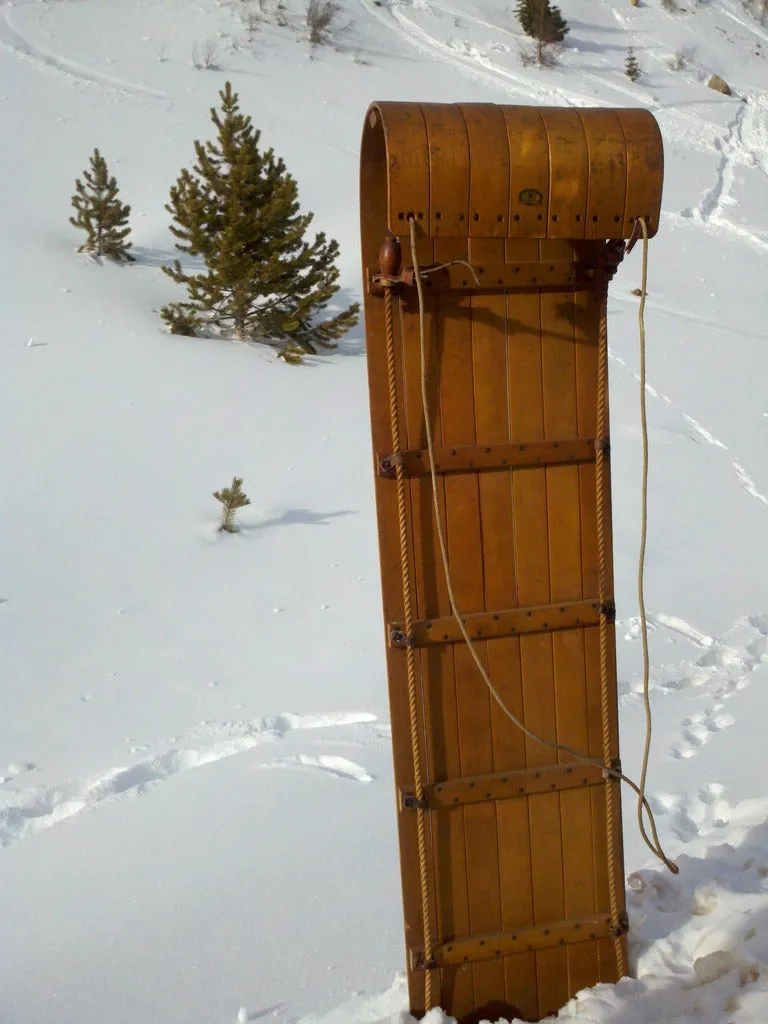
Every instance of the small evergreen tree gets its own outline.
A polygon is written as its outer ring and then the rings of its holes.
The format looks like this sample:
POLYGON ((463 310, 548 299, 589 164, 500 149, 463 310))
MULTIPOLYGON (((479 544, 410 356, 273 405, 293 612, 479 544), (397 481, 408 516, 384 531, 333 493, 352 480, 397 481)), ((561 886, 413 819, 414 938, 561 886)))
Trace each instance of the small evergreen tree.
POLYGON ((163 270, 175 281, 186 286, 189 300, 165 306, 160 313, 174 333, 192 333, 207 326, 240 338, 277 344, 280 356, 290 362, 300 362, 303 354, 336 347, 337 340, 358 321, 358 303, 318 323, 316 318, 338 291, 338 243, 319 232, 311 244, 303 239, 314 215, 299 213, 297 184, 273 150, 259 150, 260 132, 253 128, 251 118, 240 111, 238 97, 228 81, 220 93, 221 111, 211 108, 211 118, 219 134, 216 142, 194 142, 197 161, 191 172, 185 168, 171 190, 167 209, 174 221, 171 227, 178 250, 203 259, 205 271, 186 273, 178 260, 163 270))
POLYGON ((97 257, 108 256, 116 260, 134 261, 128 250, 132 244, 126 240, 131 231, 128 222, 131 207, 121 203, 117 196, 119 191, 115 177, 109 175, 107 163, 96 148, 90 160, 90 169, 83 172, 84 183, 78 178, 75 182, 75 193, 72 197, 72 205, 78 215, 69 218, 71 224, 87 232, 86 241, 78 248, 78 252, 90 252, 97 257))
POLYGON ((563 17, 559 8, 548 0, 518 0, 516 14, 523 30, 527 35, 535 39, 540 43, 547 44, 562 42, 569 30, 567 23, 563 17))
POLYGON ((213 496, 222 504, 219 532, 237 532, 234 522, 235 514, 238 509, 251 504, 250 500, 242 489, 243 479, 234 476, 231 487, 226 487, 219 491, 213 492, 213 496))
POLYGON ((641 69, 634 52, 633 48, 629 47, 627 50, 627 54, 625 66, 625 74, 629 77, 632 82, 636 82, 639 78, 641 74, 641 69))

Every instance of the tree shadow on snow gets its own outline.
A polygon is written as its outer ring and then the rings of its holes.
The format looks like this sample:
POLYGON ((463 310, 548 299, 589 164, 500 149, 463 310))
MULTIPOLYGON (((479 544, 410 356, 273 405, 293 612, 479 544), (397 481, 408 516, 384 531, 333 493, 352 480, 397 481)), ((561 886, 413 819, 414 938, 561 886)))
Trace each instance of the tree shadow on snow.
POLYGON ((202 267, 202 261, 177 250, 165 250, 148 248, 140 246, 133 246, 131 252, 137 265, 156 267, 169 266, 177 259, 184 270, 194 270, 202 267))
POLYGON ((256 532, 267 528, 290 525, 327 525, 335 518, 356 514, 355 510, 342 510, 331 512, 319 513, 304 509, 288 509, 278 515, 254 524, 243 524, 239 526, 239 532, 245 533, 250 532, 256 532))

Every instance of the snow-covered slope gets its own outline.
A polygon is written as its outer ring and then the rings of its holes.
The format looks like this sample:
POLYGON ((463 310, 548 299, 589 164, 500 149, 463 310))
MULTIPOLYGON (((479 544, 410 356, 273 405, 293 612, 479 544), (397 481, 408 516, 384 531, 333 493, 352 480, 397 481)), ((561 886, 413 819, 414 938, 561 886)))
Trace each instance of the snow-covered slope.
MULTIPOLYGON (((337 354, 295 370, 261 348, 163 334, 156 309, 179 294, 159 269, 174 250, 164 207, 169 186, 211 128, 207 115, 226 79, 299 182, 303 204, 342 246, 343 299, 358 298, 357 147, 365 107, 376 98, 648 106, 664 131, 667 173, 662 229, 651 247, 648 380, 652 467, 648 577, 655 725, 651 796, 665 842, 682 866, 677 879, 655 869, 638 841, 629 797, 624 814, 635 979, 584 994, 561 1013, 562 1020, 765 1024, 768 1016, 768 797, 764 786, 768 667, 768 326, 768 32, 734 0, 686 0, 688 11, 668 15, 657 0, 561 0, 571 30, 560 67, 544 71, 521 67, 519 29, 504 0, 345 0, 340 48, 310 51, 302 38, 300 1, 288 0, 288 26, 255 21, 259 1, 33 0, 0 4, 0 225, 0 1023, 5 1024, 204 1024, 268 1018, 329 1024, 402 1019, 403 954, 362 331, 353 332, 337 354), (103 268, 76 254, 68 197, 94 146, 104 153, 132 209, 136 265, 103 268), (252 500, 236 536, 219 536, 211 491, 240 475, 252 500), (196 70, 191 59, 213 40, 220 70, 196 70), (628 44, 634 47, 644 73, 634 86, 622 72, 628 44), (735 89, 730 98, 705 88, 715 71, 735 89), (692 46, 679 72, 667 62, 692 46)), ((613 283, 610 311, 616 570, 624 764, 635 770, 643 741, 634 576, 640 515, 636 311, 639 259, 633 255, 613 283)))

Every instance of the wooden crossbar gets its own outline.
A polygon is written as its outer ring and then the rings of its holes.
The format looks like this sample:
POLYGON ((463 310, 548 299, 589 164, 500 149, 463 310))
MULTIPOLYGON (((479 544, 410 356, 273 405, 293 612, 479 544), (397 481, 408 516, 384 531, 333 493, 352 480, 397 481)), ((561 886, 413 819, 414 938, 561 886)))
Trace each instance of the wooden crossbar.
MULTIPOLYGON (((481 291, 529 289, 586 290, 594 289, 596 268, 582 261, 566 260, 552 260, 515 263, 473 264, 471 269, 463 263, 420 267, 422 284, 428 292, 454 291, 475 292, 481 291)), ((382 281, 380 268, 368 268, 366 274, 369 290, 375 293, 381 289, 382 281)), ((408 286, 415 285, 414 269, 407 266, 401 273, 398 283, 408 286)))
POLYGON ((609 914, 596 914, 573 920, 559 921, 536 926, 522 927, 514 931, 458 938, 438 946, 433 952, 433 967, 451 966, 497 958, 521 952, 531 952, 578 943, 593 941, 627 933, 624 919, 613 921, 609 914))
MULTIPOLYGON (((529 608, 520 608, 470 614, 463 616, 462 621, 471 637, 478 640, 489 640, 526 634, 543 633, 598 625, 601 612, 600 602, 597 598, 529 608)), ((456 619, 452 615, 426 620, 418 620, 413 623, 410 633, 406 633, 404 623, 391 623, 389 631, 390 645, 403 648, 409 646, 421 647, 433 644, 455 643, 463 641, 463 634, 456 619)))
MULTIPOLYGON (((450 448, 441 447, 434 450, 435 470, 439 474, 484 470, 497 470, 530 466, 548 466, 594 462, 596 457, 596 440, 589 438, 577 438, 565 440, 500 443, 492 445, 462 445, 450 448)), ((406 476, 421 476, 431 473, 427 449, 416 449, 395 453, 380 453, 377 460, 379 474, 393 479, 400 464, 406 476)))
MULTIPOLYGON (((589 764, 566 764, 549 766, 534 770, 523 770, 469 777, 437 783, 426 787, 423 798, 425 808, 432 811, 475 803, 514 798, 602 784, 605 782, 603 768, 589 764)), ((416 810, 418 803, 412 791, 404 791, 401 795, 403 807, 416 810)))

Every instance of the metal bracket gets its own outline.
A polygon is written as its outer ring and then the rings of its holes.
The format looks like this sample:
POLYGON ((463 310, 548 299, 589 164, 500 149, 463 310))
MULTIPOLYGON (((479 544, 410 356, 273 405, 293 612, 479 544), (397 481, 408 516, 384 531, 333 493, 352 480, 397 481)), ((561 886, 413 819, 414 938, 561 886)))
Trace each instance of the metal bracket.
POLYGON ((396 625, 391 627, 389 634, 390 645, 399 648, 411 648, 416 646, 416 638, 405 632, 404 628, 396 625))
POLYGON ((410 950, 411 969, 415 971, 427 971, 439 969, 437 961, 434 957, 427 960, 423 951, 417 950, 410 950))
POLYGON ((598 257, 594 268, 585 272, 592 282, 596 292, 600 291, 611 281, 624 257, 626 250, 625 242, 621 239, 609 239, 606 243, 602 252, 598 257))
POLYGON ((429 807, 427 798, 418 799, 414 793, 409 791, 401 791, 401 804, 403 809, 412 810, 428 810, 429 807))
POLYGON ((625 935, 629 932, 629 921, 628 914, 623 911, 619 913, 617 921, 613 925, 611 929, 611 935, 615 938, 619 938, 625 935))
POLYGON ((606 437, 596 438, 594 443, 595 451, 604 455, 606 458, 610 456, 611 446, 610 438, 607 435, 606 437))
POLYGON ((382 474, 389 475, 396 471, 396 467, 404 464, 404 458, 403 453, 394 453, 379 459, 379 469, 382 474))
POLYGON ((620 758, 611 758, 609 767, 604 768, 603 775, 606 781, 621 781, 622 774, 622 766, 620 758))
POLYGON ((616 617, 616 609, 615 602, 611 599, 598 604, 597 609, 599 614, 605 617, 609 623, 615 623, 616 617))

